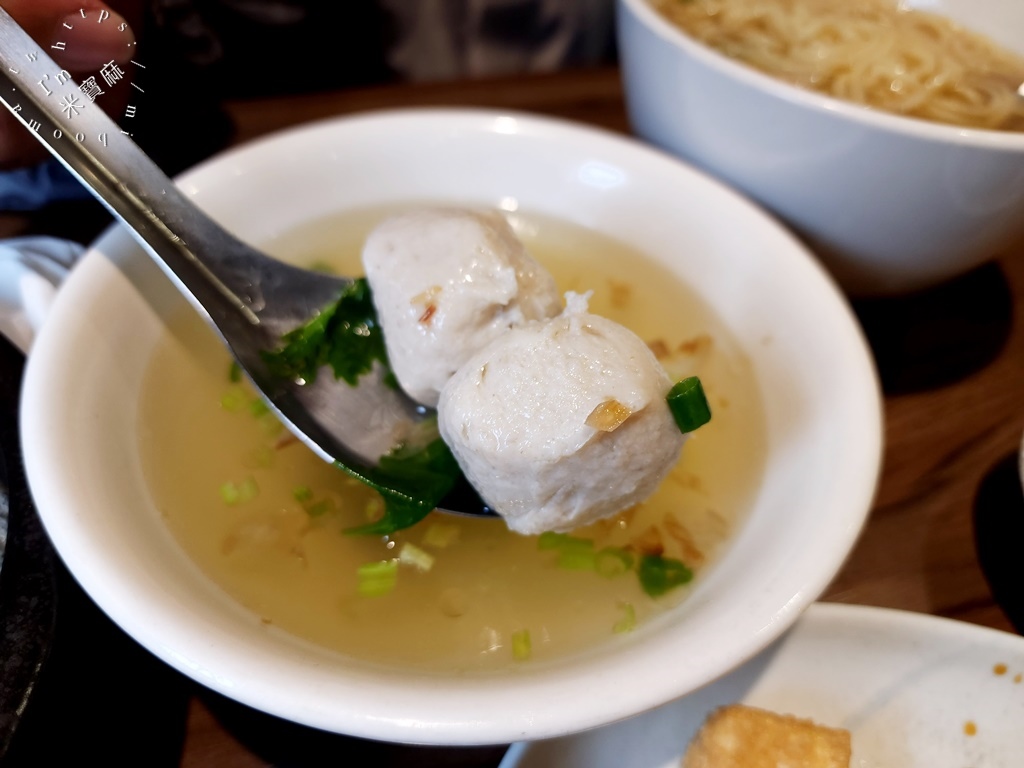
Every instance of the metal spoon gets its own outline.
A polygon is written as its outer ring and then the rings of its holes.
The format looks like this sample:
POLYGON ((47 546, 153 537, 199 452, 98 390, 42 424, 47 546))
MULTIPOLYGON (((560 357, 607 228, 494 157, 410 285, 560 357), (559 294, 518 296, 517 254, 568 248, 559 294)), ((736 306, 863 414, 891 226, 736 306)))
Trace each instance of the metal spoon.
MULTIPOLYGON (((132 232, 138 241, 226 344, 234 357, 281 421, 321 458, 365 469, 406 438, 417 433, 431 413, 398 391, 384 385, 379 370, 364 376, 357 388, 326 375, 318 376, 315 384, 307 386, 271 375, 260 353, 276 347, 282 334, 302 324, 334 301, 351 279, 326 276, 279 262, 238 240, 197 208, 132 140, 118 127, 2 8, 0 8, 0 98, 24 125, 132 232)), ((492 514, 465 481, 440 503, 441 509, 467 514, 492 514)))

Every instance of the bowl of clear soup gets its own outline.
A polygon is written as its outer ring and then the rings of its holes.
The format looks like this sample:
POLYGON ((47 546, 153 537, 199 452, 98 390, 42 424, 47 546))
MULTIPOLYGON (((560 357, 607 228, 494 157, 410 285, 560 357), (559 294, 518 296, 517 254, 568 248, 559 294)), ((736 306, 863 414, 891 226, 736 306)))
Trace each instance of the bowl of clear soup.
MULTIPOLYGON (((571 733, 625 718, 688 693, 733 669, 777 638, 826 587, 855 541, 872 501, 881 455, 881 407, 874 367, 860 331, 838 289, 810 253, 779 224, 732 190, 675 159, 623 137, 536 116, 488 111, 410 110, 347 117, 290 130, 220 155, 179 178, 180 187, 227 228, 285 261, 358 277, 366 238, 386 220, 423 208, 476 211, 514 236, 576 306, 589 295, 589 312, 619 323, 643 341, 639 355, 678 379, 700 377, 712 418, 688 438, 653 494, 578 530, 516 534, 500 519, 470 519, 434 511, 415 525, 383 535, 364 531, 384 510, 375 492, 317 457, 288 435, 240 378, 226 352, 129 235, 115 227, 96 242, 61 290, 29 360, 21 421, 28 478, 44 524, 63 560, 95 602, 144 647, 200 683, 253 707, 316 728, 383 740, 443 744, 503 743, 571 733)), ((584 443, 628 428, 632 415, 592 429, 584 443)), ((634 447, 620 461, 643 466, 646 454, 634 447)), ((442 316, 420 306, 413 321, 425 324, 442 316)), ((619 466, 613 461, 602 472, 614 486, 619 466)), ((512 397, 498 411, 521 407, 512 397)))
POLYGON ((848 291, 859 294, 897 294, 933 286, 992 259, 1021 249, 1024 237, 1024 5, 1012 0, 949 0, 896 2, 891 0, 620 0, 619 39, 628 110, 637 134, 724 179, 774 211, 806 240, 848 291))

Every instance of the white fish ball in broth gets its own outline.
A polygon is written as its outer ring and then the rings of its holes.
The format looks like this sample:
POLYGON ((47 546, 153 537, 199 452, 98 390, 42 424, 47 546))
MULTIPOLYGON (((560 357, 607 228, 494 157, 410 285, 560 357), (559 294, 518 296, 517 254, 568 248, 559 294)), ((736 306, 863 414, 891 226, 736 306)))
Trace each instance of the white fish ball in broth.
POLYGON ((684 439, 664 399, 673 383, 644 342, 623 325, 587 312, 587 298, 569 293, 565 311, 556 318, 519 327, 504 334, 470 358, 443 388, 438 408, 439 428, 469 481, 512 530, 525 534, 567 531, 614 514, 649 497, 679 458, 684 439))
POLYGON ((375 228, 367 239, 361 255, 385 338, 390 365, 400 385, 412 398, 425 405, 436 406, 441 388, 467 359, 498 336, 523 323, 557 315, 563 305, 553 277, 530 256, 500 212, 475 212, 455 208, 426 208, 392 216, 375 228))

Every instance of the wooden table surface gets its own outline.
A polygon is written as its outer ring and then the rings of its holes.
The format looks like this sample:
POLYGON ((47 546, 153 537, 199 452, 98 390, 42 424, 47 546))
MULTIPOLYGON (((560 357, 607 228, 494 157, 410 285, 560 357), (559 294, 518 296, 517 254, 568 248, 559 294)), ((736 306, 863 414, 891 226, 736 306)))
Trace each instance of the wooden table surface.
MULTIPOLYGON (((886 454, 874 509, 854 552, 822 599, 890 607, 940 615, 1010 631, 1024 631, 1024 580, 1018 577, 1019 550, 1024 544, 1024 510, 1015 458, 1024 428, 1024 277, 1024 253, 1004 255, 995 262, 935 290, 904 298, 853 302, 873 347, 885 390, 886 454)), ((494 767, 505 747, 458 749, 399 747, 321 734, 268 718, 203 691, 183 679, 164 688, 179 697, 185 712, 164 758, 141 763, 224 768, 332 765, 494 767)), ((611 69, 495 81, 418 86, 409 85, 227 104, 240 142, 295 123, 376 109, 415 106, 476 106, 536 112, 629 132, 617 71, 611 69)))

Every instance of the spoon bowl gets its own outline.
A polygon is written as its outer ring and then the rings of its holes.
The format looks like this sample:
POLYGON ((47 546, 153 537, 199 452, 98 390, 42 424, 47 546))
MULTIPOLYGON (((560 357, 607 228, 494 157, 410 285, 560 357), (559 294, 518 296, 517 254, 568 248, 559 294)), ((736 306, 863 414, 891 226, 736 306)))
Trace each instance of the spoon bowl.
MULTIPOLYGON (((7 107, 125 226, 206 321, 217 332, 266 403, 291 432, 325 461, 340 462, 364 476, 381 457, 420 429, 433 413, 383 381, 386 373, 378 366, 353 386, 327 375, 308 383, 274 374, 262 354, 277 347, 283 335, 306 322, 335 301, 352 279, 326 275, 277 261, 238 239, 195 206, 157 166, 98 106, 86 104, 75 110, 62 108, 81 93, 77 83, 68 78, 55 83, 50 94, 34 87, 53 71, 62 71, 6 12, 0 7, 0 80, 10 85, 0 96, 7 107)), ((441 504, 446 511, 485 515, 492 514, 463 479, 441 504)))

